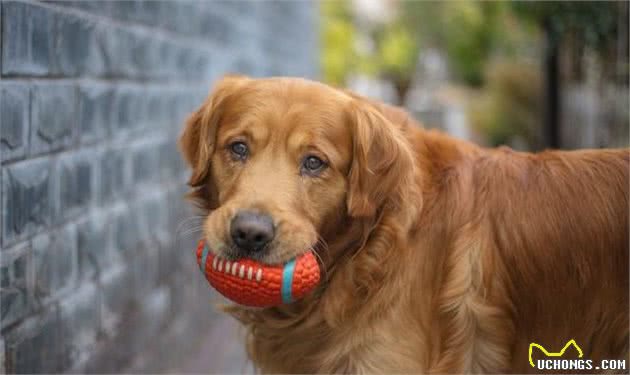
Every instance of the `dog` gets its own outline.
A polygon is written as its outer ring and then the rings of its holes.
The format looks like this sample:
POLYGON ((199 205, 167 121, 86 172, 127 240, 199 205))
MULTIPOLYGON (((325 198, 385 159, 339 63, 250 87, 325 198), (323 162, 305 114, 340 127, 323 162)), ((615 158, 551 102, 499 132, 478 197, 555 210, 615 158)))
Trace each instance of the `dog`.
POLYGON ((573 339, 594 364, 603 359, 627 359, 629 350, 628 301, 629 267, 628 192, 630 150, 545 151, 540 153, 515 152, 508 148, 486 149, 436 131, 424 130, 406 111, 325 84, 296 78, 255 79, 229 75, 218 82, 205 102, 188 119, 178 144, 192 170, 190 198, 207 212, 202 232, 208 244, 227 244, 211 250, 226 258, 251 257, 268 264, 282 263, 312 248, 319 256, 324 279, 315 291, 293 304, 261 309, 232 306, 227 310, 247 328, 249 357, 261 371, 277 373, 520 373, 540 371, 531 366, 528 352, 531 342, 554 351, 573 339), (233 230, 243 224, 257 235, 239 240, 233 230))

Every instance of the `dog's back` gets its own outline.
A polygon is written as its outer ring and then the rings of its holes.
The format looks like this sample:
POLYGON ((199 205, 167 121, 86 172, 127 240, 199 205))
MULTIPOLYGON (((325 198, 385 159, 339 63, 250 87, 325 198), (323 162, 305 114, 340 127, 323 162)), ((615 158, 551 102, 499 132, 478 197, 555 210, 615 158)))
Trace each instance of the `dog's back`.
POLYGON ((486 160, 478 164, 475 185, 480 210, 485 210, 496 250, 497 278, 503 283, 508 299, 505 308, 509 309, 514 326, 513 371, 521 372, 533 370, 529 362, 528 348, 531 343, 536 343, 554 352, 560 350, 569 340, 574 339, 584 352, 585 357, 597 364, 603 359, 628 358, 628 223, 629 150, 591 150, 567 152, 544 152, 536 155, 516 153, 505 149, 490 152, 486 160))

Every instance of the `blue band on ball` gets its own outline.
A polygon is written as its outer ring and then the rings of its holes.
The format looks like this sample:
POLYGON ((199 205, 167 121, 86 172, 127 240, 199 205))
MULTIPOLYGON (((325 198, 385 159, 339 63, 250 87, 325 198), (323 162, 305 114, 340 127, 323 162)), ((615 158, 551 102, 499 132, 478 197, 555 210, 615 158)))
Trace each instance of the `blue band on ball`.
POLYGON ((292 286, 293 276, 295 268, 295 259, 292 260, 285 264, 283 269, 282 284, 281 292, 282 296, 282 300, 284 304, 288 304, 293 302, 292 295, 292 286))

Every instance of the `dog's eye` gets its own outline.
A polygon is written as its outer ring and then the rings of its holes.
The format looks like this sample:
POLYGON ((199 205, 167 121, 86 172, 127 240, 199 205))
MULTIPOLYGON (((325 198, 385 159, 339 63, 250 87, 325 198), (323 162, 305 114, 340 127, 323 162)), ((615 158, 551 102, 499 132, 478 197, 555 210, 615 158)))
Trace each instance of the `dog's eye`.
POLYGON ((311 155, 305 158, 302 164, 302 171, 308 174, 315 174, 319 172, 326 167, 326 163, 319 158, 311 155))
POLYGON ((249 150, 248 151, 248 146, 243 142, 235 142, 231 144, 230 145, 230 150, 235 158, 243 160, 247 157, 249 150))

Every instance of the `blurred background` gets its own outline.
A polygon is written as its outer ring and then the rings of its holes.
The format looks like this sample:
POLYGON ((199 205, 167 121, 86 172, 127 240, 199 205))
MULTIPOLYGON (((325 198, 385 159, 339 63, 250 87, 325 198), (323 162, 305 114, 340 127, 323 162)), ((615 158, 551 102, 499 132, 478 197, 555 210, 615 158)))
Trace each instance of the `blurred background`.
POLYGON ((356 0, 350 2, 328 1, 321 3, 322 61, 324 79, 406 107, 428 127, 437 127, 456 135, 488 146, 505 145, 524 150, 540 150, 545 148, 624 147, 628 145, 628 2, 608 2, 430 1, 356 0))
POLYGON ((186 115, 201 103, 215 79, 229 72, 261 77, 279 75, 300 76, 350 88, 372 97, 403 106, 426 125, 487 146, 505 145, 524 150, 591 147, 628 146, 628 2, 510 2, 361 0, 345 1, 22 1, 0 1, 0 155, 1 163, 0 268, 0 373, 87 372, 251 373, 236 324, 218 312, 216 305, 223 302, 209 287, 195 265, 194 246, 199 234, 200 216, 183 199, 188 172, 177 151, 176 141, 186 115))

